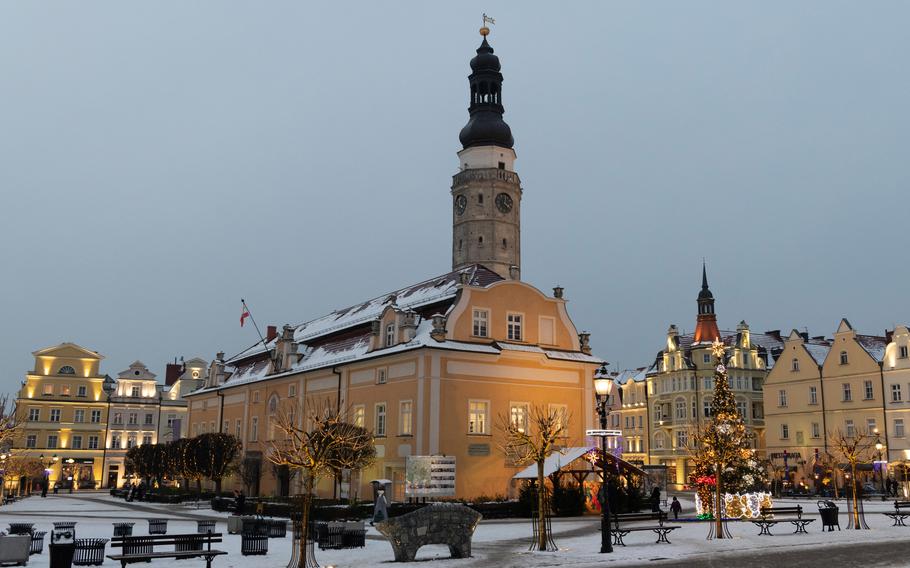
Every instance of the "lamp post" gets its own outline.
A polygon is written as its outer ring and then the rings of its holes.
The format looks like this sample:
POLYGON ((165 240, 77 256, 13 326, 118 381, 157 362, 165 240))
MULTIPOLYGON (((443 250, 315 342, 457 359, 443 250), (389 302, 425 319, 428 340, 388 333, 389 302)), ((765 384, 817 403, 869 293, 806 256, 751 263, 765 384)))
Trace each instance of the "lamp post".
POLYGON ((2 503, 7 483, 6 461, 8 456, 5 452, 0 455, 0 476, 2 476, 2 484, 0 484, 0 503, 2 503))
POLYGON ((885 499, 884 474, 882 459, 882 452, 884 445, 881 441, 877 427, 874 431, 876 438, 875 448, 877 453, 877 459, 879 472, 881 497, 884 502, 885 499))
POLYGON ((607 427, 607 416, 609 412, 608 402, 614 383, 608 372, 605 363, 594 373, 594 385, 596 396, 596 404, 600 422, 601 433, 602 467, 602 492, 601 507, 602 511, 601 528, 601 553, 613 553, 609 514, 609 502, 607 472, 607 443, 607 436, 604 432, 607 427))

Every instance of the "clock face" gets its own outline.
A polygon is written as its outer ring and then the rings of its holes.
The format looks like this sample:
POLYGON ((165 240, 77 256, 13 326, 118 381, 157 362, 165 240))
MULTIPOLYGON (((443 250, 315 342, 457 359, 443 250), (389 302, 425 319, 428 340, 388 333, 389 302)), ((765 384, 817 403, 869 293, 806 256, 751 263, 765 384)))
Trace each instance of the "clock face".
POLYGON ((463 195, 458 195, 455 200, 455 210, 458 215, 462 215, 464 212, 466 207, 467 201, 466 197, 463 195))
POLYGON ((495 201, 496 206, 502 213, 506 213, 510 212, 513 206, 513 200, 507 193, 501 193, 496 196, 495 201))

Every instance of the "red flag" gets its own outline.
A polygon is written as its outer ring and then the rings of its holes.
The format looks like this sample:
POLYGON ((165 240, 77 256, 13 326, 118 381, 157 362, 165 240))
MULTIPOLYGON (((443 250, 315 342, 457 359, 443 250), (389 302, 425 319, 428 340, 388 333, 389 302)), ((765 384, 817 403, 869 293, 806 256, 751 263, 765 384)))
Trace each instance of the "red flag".
POLYGON ((250 317, 250 313, 245 303, 245 302, 242 301, 242 313, 240 317, 240 326, 243 327, 246 317, 250 317))

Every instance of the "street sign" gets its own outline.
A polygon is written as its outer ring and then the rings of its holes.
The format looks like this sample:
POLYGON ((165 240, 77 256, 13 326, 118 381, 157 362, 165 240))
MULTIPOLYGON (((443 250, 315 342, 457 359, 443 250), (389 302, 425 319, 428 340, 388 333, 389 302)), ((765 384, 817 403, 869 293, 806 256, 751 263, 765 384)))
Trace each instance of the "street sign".
POLYGON ((593 437, 602 437, 607 436, 618 437, 622 435, 622 432, 619 430, 591 429, 586 431, 586 435, 593 437))

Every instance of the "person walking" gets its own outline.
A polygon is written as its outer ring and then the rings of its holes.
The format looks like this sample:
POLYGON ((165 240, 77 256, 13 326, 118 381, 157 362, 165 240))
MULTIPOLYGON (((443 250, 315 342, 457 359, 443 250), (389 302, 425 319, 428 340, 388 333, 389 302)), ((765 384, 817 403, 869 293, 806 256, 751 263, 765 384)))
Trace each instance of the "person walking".
POLYGON ((372 525, 377 522, 382 522, 388 520, 388 514, 387 510, 388 502, 385 496, 385 491, 381 489, 377 491, 377 496, 375 501, 373 518, 370 524, 372 525))
POLYGON ((678 516, 682 509, 681 504, 678 500, 676 496, 674 496, 671 503, 670 508, 674 515, 674 520, 678 520, 678 516))
POLYGON ((235 500, 234 515, 243 515, 245 504, 245 497, 242 491, 235 489, 235 500))
POLYGON ((660 512, 660 491, 659 487, 655 486, 652 490, 650 498, 652 512, 660 512))

